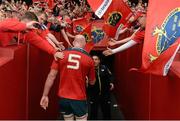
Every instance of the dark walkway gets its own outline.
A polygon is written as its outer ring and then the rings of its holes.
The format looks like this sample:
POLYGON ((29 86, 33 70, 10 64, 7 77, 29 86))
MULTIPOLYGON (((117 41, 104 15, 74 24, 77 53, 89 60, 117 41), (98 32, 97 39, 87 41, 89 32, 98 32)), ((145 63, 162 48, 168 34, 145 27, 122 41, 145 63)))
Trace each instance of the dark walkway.
MULTIPOLYGON (((112 94, 111 97, 111 117, 112 115, 111 120, 124 120, 124 117, 117 103, 115 96, 112 94)), ((100 120, 102 119, 102 114, 100 109, 99 107, 99 111, 97 119, 100 120)))

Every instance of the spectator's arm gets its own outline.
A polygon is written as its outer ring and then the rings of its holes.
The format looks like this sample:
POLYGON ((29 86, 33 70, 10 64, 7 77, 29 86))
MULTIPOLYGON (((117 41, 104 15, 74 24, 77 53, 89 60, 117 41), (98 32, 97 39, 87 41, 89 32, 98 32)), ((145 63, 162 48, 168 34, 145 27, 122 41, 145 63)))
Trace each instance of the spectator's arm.
POLYGON ((64 29, 61 29, 61 32, 64 38, 68 44, 68 45, 72 47, 72 45, 69 40, 67 35, 64 29))
POLYGON ((35 32, 33 31, 28 32, 25 36, 25 40, 29 42, 40 49, 49 53, 50 54, 55 54, 56 52, 56 50, 48 43, 49 42, 45 40, 41 37, 35 32))
POLYGON ((1 22, 0 23, 0 31, 8 31, 12 32, 10 31, 15 32, 23 31, 27 29, 35 29, 35 27, 33 25, 39 22, 32 21, 27 23, 20 22, 19 20, 15 19, 7 19, 1 22))
POLYGON ((131 40, 130 41, 115 49, 112 49, 108 48, 107 50, 103 51, 103 53, 105 56, 109 56, 116 53, 126 50, 135 45, 139 43, 135 42, 137 41, 131 40))
POLYGON ((15 32, 22 31, 26 30, 26 24, 24 23, 19 22, 17 19, 7 19, 1 22, 0 23, 0 31, 10 31, 15 32))
POLYGON ((68 32, 66 32, 67 36, 73 39, 76 37, 68 32))
POLYGON ((59 43, 59 42, 53 34, 49 33, 47 34, 49 35, 47 35, 49 39, 53 41, 53 44, 54 42, 57 46, 59 43))
POLYGON ((112 53, 114 54, 125 50, 128 49, 133 46, 137 44, 139 44, 133 40, 130 40, 130 41, 115 49, 112 49, 112 53))

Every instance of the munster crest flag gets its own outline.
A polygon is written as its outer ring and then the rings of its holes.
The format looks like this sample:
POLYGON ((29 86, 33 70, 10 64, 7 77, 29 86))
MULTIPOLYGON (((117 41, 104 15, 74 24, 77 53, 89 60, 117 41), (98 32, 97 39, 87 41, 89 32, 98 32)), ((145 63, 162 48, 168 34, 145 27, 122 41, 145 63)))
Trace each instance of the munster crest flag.
POLYGON ((132 14, 132 12, 130 8, 125 4, 123 0, 113 0, 111 4, 104 15, 105 24, 104 29, 104 30, 107 34, 108 35, 111 37, 115 37, 115 36, 117 29, 121 29, 126 23, 128 19, 132 14))
POLYGON ((98 21, 94 21, 92 24, 92 28, 91 31, 93 39, 93 41, 96 45, 97 44, 105 40, 106 39, 107 39, 106 33, 105 33, 103 29, 104 25, 104 21, 100 21, 102 20, 98 21))
POLYGON ((128 19, 132 14, 131 10, 126 4, 123 0, 88 0, 88 2, 90 5, 92 9, 99 18, 103 17, 104 15, 105 24, 104 29, 106 32, 110 37, 114 37, 116 33, 116 30, 122 28, 125 23, 126 23, 128 19))
POLYGON ((84 29, 88 26, 89 20, 85 18, 82 18, 78 19, 74 21, 73 22, 73 31, 75 34, 79 34, 84 31, 84 29))
POLYGON ((150 0, 149 2, 149 6, 147 16, 146 30, 142 58, 142 65, 140 71, 157 75, 161 75, 166 76, 176 54, 179 49, 180 45, 180 1, 178 0, 162 0, 164 1, 158 0, 150 0))
POLYGON ((107 40, 108 42, 108 38, 106 34, 103 29, 104 23, 103 21, 100 20, 94 21, 88 24, 86 28, 85 28, 83 32, 79 33, 85 36, 87 43, 85 47, 85 49, 88 53, 89 52, 93 49, 94 45, 96 47, 102 46, 103 45, 104 47, 104 42, 105 44, 107 40))

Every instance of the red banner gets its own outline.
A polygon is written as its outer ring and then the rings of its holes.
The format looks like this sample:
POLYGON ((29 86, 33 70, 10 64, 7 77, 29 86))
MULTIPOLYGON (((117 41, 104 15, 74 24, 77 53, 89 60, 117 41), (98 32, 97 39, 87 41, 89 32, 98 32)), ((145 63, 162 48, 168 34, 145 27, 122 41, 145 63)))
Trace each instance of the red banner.
POLYGON ((87 0, 92 9, 99 18, 101 18, 107 10, 110 5, 111 5, 112 1, 113 0, 87 0))
POLYGON ((73 32, 76 34, 78 34, 84 31, 84 30, 88 25, 89 24, 89 20, 86 19, 86 18, 83 18, 73 21, 73 32))
POLYGON ((119 29, 123 27, 126 23, 128 19, 132 14, 131 10, 130 9, 126 4, 126 3, 123 2, 123 0, 113 0, 113 1, 109 7, 104 15, 105 24, 104 29, 107 34, 111 37, 115 37, 115 36, 117 29, 119 29))
POLYGON ((103 40, 104 42, 107 38, 107 36, 103 29, 104 25, 104 21, 100 21, 102 20, 98 21, 94 21, 92 24, 92 30, 91 31, 93 39, 93 42, 96 44, 102 43, 103 40))
POLYGON ((84 30, 84 31, 79 34, 81 34, 85 37, 86 41, 87 42, 91 42, 92 40, 91 34, 91 30, 92 24, 91 23, 87 25, 87 26, 84 30))
POLYGON ((48 5, 50 9, 53 9, 54 5, 54 0, 47 0, 48 5))
POLYGON ((175 56, 179 48, 180 44, 180 9, 179 4, 180 6, 180 1, 178 0, 162 0, 164 1, 158 0, 153 0, 149 1, 149 7, 147 17, 146 31, 144 45, 142 57, 142 66, 140 70, 140 71, 153 74, 166 76, 172 63, 175 56), (161 5, 159 6, 156 5, 161 5))
POLYGON ((88 26, 82 31, 84 32, 79 33, 85 36, 87 43, 86 47, 85 48, 87 52, 90 52, 93 48, 95 46, 106 47, 107 45, 108 37, 104 31, 103 29, 104 23, 104 21, 98 20, 97 21, 93 21, 93 22, 85 26, 88 26))

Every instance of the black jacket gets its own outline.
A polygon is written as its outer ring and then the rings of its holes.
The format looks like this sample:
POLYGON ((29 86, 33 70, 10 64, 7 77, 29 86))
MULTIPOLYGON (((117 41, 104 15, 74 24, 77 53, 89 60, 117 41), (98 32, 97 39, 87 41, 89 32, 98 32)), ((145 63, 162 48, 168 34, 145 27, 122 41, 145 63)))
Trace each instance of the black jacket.
POLYGON ((88 91, 90 98, 93 97, 95 97, 99 95, 106 96, 106 95, 110 95, 110 83, 112 83, 113 79, 112 73, 109 70, 106 66, 102 65, 100 65, 99 68, 96 69, 96 81, 95 85, 91 86, 90 84, 88 87, 88 91))

